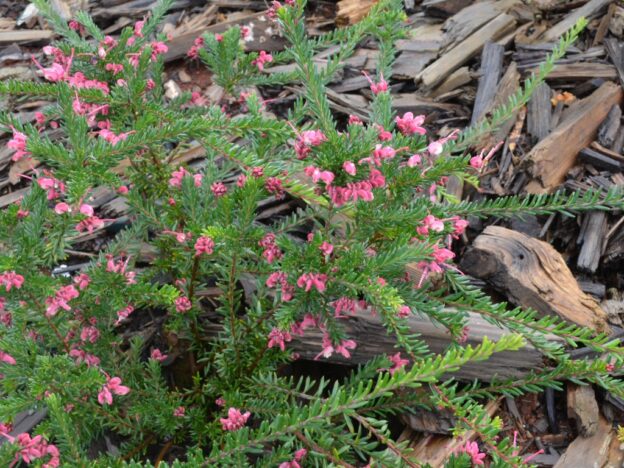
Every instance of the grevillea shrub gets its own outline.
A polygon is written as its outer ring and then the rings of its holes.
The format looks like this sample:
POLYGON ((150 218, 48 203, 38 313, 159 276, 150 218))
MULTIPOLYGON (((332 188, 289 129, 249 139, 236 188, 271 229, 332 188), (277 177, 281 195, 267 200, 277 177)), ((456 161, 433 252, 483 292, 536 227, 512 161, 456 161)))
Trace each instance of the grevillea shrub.
POLYGON ((444 191, 450 175, 476 186, 489 157, 469 151, 479 137, 510 117, 583 29, 581 23, 562 39, 548 60, 505 107, 477 127, 436 140, 428 134, 424 116, 394 115, 389 87, 395 40, 403 36, 401 2, 381 0, 362 23, 311 39, 305 35, 303 2, 274 3, 268 13, 291 46, 276 55, 243 51, 248 29, 235 27, 222 34, 199 37, 188 56, 206 64, 231 98, 211 106, 190 92, 166 99, 161 80, 167 39, 155 31, 171 0, 160 2, 150 15, 113 39, 102 32, 85 13, 65 24, 43 0, 35 2, 64 39, 45 48, 37 82, 3 82, 0 91, 12 99, 37 98, 49 102, 30 124, 0 113, 0 125, 12 135, 13 160, 30 169, 23 177, 32 179, 30 191, 0 214, 0 372, 0 466, 22 463, 46 466, 134 466, 176 459, 172 466, 415 466, 405 443, 395 442, 387 422, 395 413, 424 408, 445 408, 456 414, 456 437, 471 429, 478 436, 449 457, 448 466, 463 467, 489 460, 493 466, 522 465, 516 444, 501 433, 501 422, 488 416, 481 403, 498 395, 517 395, 559 385, 566 377, 595 384, 624 397, 624 386, 610 374, 623 358, 619 342, 532 312, 493 303, 454 267, 454 243, 467 227, 466 217, 500 217, 622 207, 622 197, 618 192, 574 194, 460 203, 444 191), (398 344, 394 354, 380 355, 336 381, 288 376, 295 341, 318 332, 318 361, 338 354, 347 358, 368 344, 346 334, 344 326, 351 316, 375 313, 398 344), (370 78, 371 114, 338 122, 332 114, 324 87, 361 40, 371 37, 379 46, 379 71, 370 78), (465 385, 448 379, 448 373, 502 351, 519 350, 527 341, 545 353, 551 364, 520 379, 465 385), (293 83, 300 92, 286 120, 268 115, 259 96, 242 92, 247 86, 293 83), (442 354, 434 354, 407 323, 411 314, 426 315, 448 331, 451 344, 442 354), (508 331, 496 342, 487 339, 475 346, 463 346, 469 310, 508 331), (300 208, 290 216, 258 220, 259 204, 266 199, 297 199, 300 208), (95 200, 116 192, 126 198, 126 216, 113 222, 104 215, 95 200), (35 410, 42 420, 27 434, 12 430, 17 414, 35 410), (599 352, 600 359, 568 360, 564 345, 588 346, 599 352), (191 142, 206 152, 205 164, 189 168, 183 160, 191 142), (313 54, 336 43, 342 45, 322 69, 314 65, 313 54), (295 71, 264 75, 265 65, 295 62, 295 71), (406 264, 418 264, 420 279, 406 274, 406 264))

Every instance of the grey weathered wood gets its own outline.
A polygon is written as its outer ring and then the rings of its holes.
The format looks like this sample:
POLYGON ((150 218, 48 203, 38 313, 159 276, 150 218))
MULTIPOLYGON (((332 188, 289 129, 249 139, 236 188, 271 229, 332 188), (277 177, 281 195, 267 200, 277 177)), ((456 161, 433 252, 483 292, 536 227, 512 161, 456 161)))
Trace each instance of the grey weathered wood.
POLYGON ((487 42, 482 50, 481 61, 480 76, 470 125, 474 124, 483 117, 495 98, 497 86, 499 82, 503 68, 504 46, 491 42, 487 42))
POLYGON ((595 434, 598 428, 599 416, 599 409, 592 386, 588 385, 582 385, 568 384, 567 391, 567 409, 568 417, 575 420, 579 434, 585 437, 589 437, 595 434))
POLYGON ((609 38, 604 41, 608 53, 613 63, 616 68, 620 82, 624 87, 624 44, 620 41, 614 38, 609 38))
MULTIPOLYGON (((339 354, 334 354, 328 359, 322 358, 323 361, 352 365, 361 364, 380 354, 393 354, 397 352, 395 339, 387 333, 378 315, 374 316, 368 311, 364 311, 341 322, 347 335, 353 337, 358 344, 351 354, 351 358, 347 359, 339 354)), ((492 355, 485 366, 480 363, 468 364, 452 374, 456 378, 470 380, 474 379, 491 380, 495 375, 518 378, 524 376, 532 369, 543 366, 543 358, 540 352, 530 345, 526 346, 517 352, 503 352, 492 355)), ((450 336, 445 328, 425 316, 412 315, 408 320, 410 331, 421 335, 421 339, 429 346, 431 351, 438 353, 443 352, 451 342, 450 336)), ((323 333, 317 329, 307 329, 303 337, 294 335, 292 341, 288 343, 288 349, 298 353, 304 359, 312 360, 320 353, 323 333)), ((494 341, 507 332, 487 322, 478 314, 470 313, 468 319, 469 334, 467 344, 475 345, 481 342, 485 336, 494 341)), ((210 323, 203 326, 203 335, 208 339, 223 330, 219 323, 210 323)))
POLYGON ((421 3, 425 13, 429 16, 441 17, 444 18, 457 13, 472 3, 472 0, 426 0, 421 3))
POLYGON ((598 267, 603 250, 603 244, 607 229, 607 225, 606 214, 602 211, 594 211, 586 215, 587 223, 582 238, 578 240, 583 244, 577 262, 579 269, 592 273, 594 273, 598 267))
POLYGON ((609 112, 605 120, 598 129, 598 140, 600 144, 606 147, 610 147, 613 143, 620 127, 620 122, 622 115, 622 111, 620 105, 614 105, 609 112))
POLYGON ((50 30, 13 30, 9 31, 0 31, 0 45, 7 45, 16 42, 24 42, 49 41, 54 36, 54 32, 50 30))
POLYGON ((463 65, 479 52, 487 41, 494 40, 502 36, 515 27, 516 21, 513 16, 503 13, 498 16, 486 24, 471 35, 464 41, 449 51, 445 52, 441 57, 422 71, 418 77, 426 87, 433 87, 445 79, 452 72, 463 65))
POLYGON ((558 41, 561 36, 568 30, 582 17, 588 18, 589 19, 593 17, 610 4, 613 0, 591 0, 581 7, 574 10, 569 14, 560 22, 555 25, 545 32, 542 37, 546 41, 558 41))
POLYGON ((527 123, 527 130, 534 142, 540 141, 550 133, 550 128, 552 116, 551 95, 551 89, 546 83, 542 83, 534 92, 528 104, 527 123))
POLYGON ((620 126, 617 133, 613 143, 610 148, 610 149, 616 153, 620 154, 621 153, 623 148, 624 148, 624 126, 620 126))

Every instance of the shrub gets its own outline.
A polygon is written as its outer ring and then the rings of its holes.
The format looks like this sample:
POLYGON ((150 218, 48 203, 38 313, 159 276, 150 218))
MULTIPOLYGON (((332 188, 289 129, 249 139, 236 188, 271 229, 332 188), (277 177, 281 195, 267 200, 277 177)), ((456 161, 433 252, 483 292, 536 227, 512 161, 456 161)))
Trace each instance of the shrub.
MULTIPOLYGON (((172 466, 187 466, 414 465, 405 443, 394 442, 387 423, 392 414, 423 408, 449 408, 457 417, 456 435, 474 429, 494 466, 522 465, 515 443, 500 437, 501 422, 488 416, 480 402, 496 395, 518 395, 558 386, 565 377, 595 384, 624 397, 623 386, 609 374, 624 352, 617 342, 534 312, 494 303, 454 268, 452 242, 466 230, 468 216, 486 218, 622 207, 621 194, 614 192, 510 198, 470 203, 457 201, 444 190, 450 175, 476 186, 484 158, 467 153, 479 137, 504 121, 522 105, 583 28, 583 23, 570 30, 540 70, 505 106, 477 127, 436 140, 428 139, 423 116, 394 115, 388 85, 397 39, 403 36, 400 1, 381 0, 361 23, 311 39, 306 36, 302 1, 274 5, 269 12, 292 47, 275 55, 244 52, 241 28, 199 38, 189 53, 209 66, 217 83, 233 96, 250 85, 296 83, 301 91, 286 121, 267 115, 259 95, 244 93, 224 109, 187 92, 170 100, 163 95, 162 75, 166 38, 154 32, 172 0, 162 0, 147 19, 125 29, 117 40, 105 35, 85 13, 66 25, 43 0, 36 4, 64 39, 44 49, 48 61, 39 65, 45 82, 4 82, 0 91, 17 99, 36 97, 51 101, 32 125, 0 113, 0 124, 12 134, 13 161, 30 162, 34 174, 30 191, 0 214, 0 283, 2 287, 0 338, 0 434, 9 441, 0 447, 0 462, 6 467, 20 461, 49 466, 142 466, 141 460, 161 461, 174 445, 188 448, 172 466), (345 318, 374 312, 397 342, 397 354, 377 357, 338 380, 289 377, 285 369, 297 357, 290 347, 294 339, 320 329, 319 360, 338 353, 347 358, 364 343, 344 331, 345 318), (331 111, 324 87, 363 38, 372 36, 379 45, 379 71, 371 80, 371 115, 338 123, 331 111), (468 363, 487 360, 494 352, 520 349, 526 341, 544 352, 553 364, 521 379, 462 385, 444 376, 468 363), (426 315, 448 330, 454 341, 445 352, 436 355, 407 325, 411 314, 426 315), (469 310, 510 331, 496 342, 486 339, 477 346, 462 346, 469 310), (104 188, 126 196, 126 220, 106 220, 92 205, 104 188), (267 223, 257 219, 260 201, 288 196, 301 202, 295 213, 267 223), (76 242, 85 247, 90 233, 104 233, 107 241, 92 259, 78 269, 61 266, 69 259, 76 264, 76 242), (30 434, 8 435, 16 414, 33 409, 46 416, 30 434), (569 360, 563 343, 590 347, 602 353, 601 359, 569 360), (206 150, 205 166, 192 169, 182 162, 191 141, 206 150), (314 53, 333 44, 342 45, 321 70, 312 62, 314 53), (296 71, 263 75, 264 64, 295 62, 296 71), (161 363, 173 361, 189 375, 173 380, 161 363), (406 275, 407 264, 417 264, 422 273, 418 282, 406 275)), ((448 466, 467 466, 484 458, 477 445, 467 442, 462 451, 450 455, 448 466)))

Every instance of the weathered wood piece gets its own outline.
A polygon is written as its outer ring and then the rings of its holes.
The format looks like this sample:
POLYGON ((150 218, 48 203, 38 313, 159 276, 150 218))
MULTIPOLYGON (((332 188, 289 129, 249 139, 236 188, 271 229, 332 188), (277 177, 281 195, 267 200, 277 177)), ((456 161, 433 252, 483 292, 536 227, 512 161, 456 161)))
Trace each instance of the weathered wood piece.
POLYGON ((590 19, 610 4, 613 0, 591 0, 581 7, 574 10, 560 22, 545 32, 542 38, 544 41, 549 42, 556 41, 582 17, 590 19))
MULTIPOLYGON (((409 440, 409 447, 413 448, 412 456, 419 462, 418 466, 442 467, 450 454, 455 453, 463 445, 468 441, 474 440, 478 435, 472 430, 467 431, 460 437, 452 437, 437 435, 430 435, 422 436, 408 428, 400 435, 399 442, 409 440)), ((496 399, 488 402, 485 409, 488 415, 493 416, 500 406, 501 399, 496 399)))
POLYGON ((600 144, 606 147, 610 147, 613 144, 620 126, 620 123, 622 115, 622 111, 620 105, 614 105, 609 112, 606 119, 601 125, 598 132, 598 140, 600 144))
POLYGON ((620 172, 624 167, 623 163, 607 155, 589 148, 583 148, 579 154, 579 159, 583 162, 590 164, 596 168, 603 169, 613 172, 620 172))
POLYGON ((596 91, 586 98, 577 102, 564 113, 558 126, 545 138, 535 146, 527 156, 524 163, 528 168, 530 175, 536 180, 530 184, 526 188, 529 193, 541 193, 551 191, 560 185, 569 169, 574 165, 577 155, 581 149, 589 145, 593 140, 599 126, 606 116, 613 105, 620 104, 622 100, 622 88, 611 82, 605 82, 596 91))
POLYGON ((609 448, 615 435, 610 423, 603 417, 600 417, 595 434, 590 437, 585 437, 579 436, 572 442, 553 468, 588 467, 604 467, 609 460, 610 452, 609 448))
POLYGON ((339 26, 344 26, 357 23, 367 15, 372 7, 376 4, 378 0, 340 0, 337 4, 336 24, 339 26))
POLYGON ((473 0, 426 0, 422 2, 425 13, 429 16, 440 17, 444 18, 455 14, 471 4, 473 0))
POLYGON ((482 50, 481 61, 480 76, 470 124, 473 125, 484 116, 486 111, 492 103, 496 94, 496 89, 502 73, 503 68, 504 46, 491 42, 487 42, 482 50))
POLYGON ((0 31, 0 45, 6 45, 17 42, 49 41, 54 35, 54 31, 48 30, 13 30, 11 31, 0 31))
POLYGON ((603 245, 607 229, 607 221, 605 212, 601 211, 594 211, 585 216, 584 222, 584 228, 582 231, 582 236, 579 236, 578 243, 582 243, 582 247, 577 261, 577 265, 581 270, 593 273, 597 270, 603 251, 603 245))
MULTIPOLYGON (((340 322, 348 336, 356 337, 358 345, 351 353, 351 358, 347 359, 336 353, 329 358, 329 362, 351 365, 361 364, 380 354, 396 354, 395 339, 388 335, 378 316, 374 316, 367 310, 340 322)), ((468 364, 450 375, 462 380, 480 379, 488 382, 495 376, 511 378, 519 378, 528 374, 531 370, 544 365, 542 354, 529 344, 517 352, 503 352, 494 354, 485 366, 480 363, 468 364)), ((412 315, 408 320, 411 332, 420 334, 423 341, 429 345, 431 352, 442 353, 452 342, 445 328, 425 317, 412 315)), ((308 329, 303 337, 295 336, 288 345, 290 350, 298 353, 304 359, 313 360, 322 350, 322 331, 308 329)), ((508 331, 487 323, 479 314, 470 313, 468 318, 469 336, 467 344, 476 345, 486 336, 495 341, 508 331)), ((222 331, 222 325, 218 323, 204 323, 202 335, 209 339, 222 331)))
POLYGON ((454 90, 462 86, 471 82, 473 77, 468 66, 464 66, 451 73, 443 82, 429 93, 432 97, 436 98, 454 90))
POLYGON ((613 63, 616 68, 620 82, 624 87, 624 44, 620 41, 614 38, 609 38, 604 41, 608 53, 613 63))
POLYGON ((471 35, 463 42, 444 54, 419 74, 418 79, 422 81, 423 85, 427 87, 433 87, 442 81, 451 73, 463 65, 479 52, 486 42, 494 40, 502 36, 515 27, 516 21, 513 16, 503 13, 498 16, 471 35))
POLYGON ((505 293, 511 302, 518 305, 532 308, 544 315, 556 315, 567 321, 602 332, 610 332, 606 314, 594 299, 582 292, 562 257, 550 244, 506 228, 495 226, 489 226, 475 240, 473 245, 466 253, 461 262, 461 268, 467 273, 484 280, 505 293))
POLYGON ((550 132, 550 127, 552 115, 551 96, 551 89, 546 83, 542 83, 534 92, 528 104, 527 125, 527 130, 534 142, 538 142, 545 138, 550 132))
POLYGON ((579 434, 584 437, 590 437, 594 435, 598 429, 599 417, 599 408, 595 396, 594 389, 589 385, 578 385, 570 383, 567 387, 567 411, 568 417, 575 420, 579 434))
POLYGON ((264 10, 263 11, 243 17, 237 16, 231 20, 221 22, 203 29, 183 34, 173 38, 168 44, 168 50, 164 55, 165 62, 167 62, 184 57, 196 38, 205 33, 222 33, 231 27, 237 25, 244 25, 251 28, 254 40, 245 42, 245 50, 252 51, 264 50, 269 51, 283 50, 286 41, 280 37, 275 35, 276 31, 275 26, 264 10))

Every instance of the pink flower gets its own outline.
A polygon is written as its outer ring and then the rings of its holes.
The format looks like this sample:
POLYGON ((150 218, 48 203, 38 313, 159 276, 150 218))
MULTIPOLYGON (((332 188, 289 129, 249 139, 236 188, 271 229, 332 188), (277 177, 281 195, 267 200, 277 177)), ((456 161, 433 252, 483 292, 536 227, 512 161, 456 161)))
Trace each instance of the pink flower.
POLYGON ((301 275, 297 281, 297 286, 301 288, 305 288, 305 291, 308 292, 312 289, 312 287, 316 288, 318 292, 325 292, 326 288, 327 275, 318 273, 306 273, 301 275))
POLYGON ((79 232, 87 231, 91 233, 95 230, 102 228, 104 225, 104 220, 99 218, 95 216, 93 216, 80 221, 74 228, 79 232))
POLYGON ((146 89, 149 90, 153 90, 156 86, 156 84, 154 80, 152 79, 148 79, 146 82, 146 89))
POLYGON ((370 169, 369 178, 369 182, 373 188, 380 188, 385 186, 385 178, 382 173, 378 170, 373 168, 370 169))
POLYGON ((435 262, 441 264, 446 262, 450 260, 455 257, 454 253, 448 249, 439 247, 434 245, 433 257, 435 262))
POLYGON ((117 312, 117 319, 115 323, 116 327, 117 326, 124 320, 128 318, 130 314, 134 311, 134 307, 132 305, 128 305, 128 306, 118 311, 117 312))
POLYGON ((269 339, 267 347, 270 348, 277 346, 283 351, 285 351, 285 342, 291 342, 292 338, 289 332, 280 330, 274 327, 269 334, 269 339))
POLYGON ((17 161, 21 159, 25 156, 29 156, 32 154, 26 150, 27 138, 25 134, 16 130, 15 128, 11 127, 13 132, 12 140, 11 138, 8 142, 6 146, 10 149, 15 150, 15 153, 12 158, 12 161, 17 161))
POLYGON ((238 409, 230 407, 228 411, 228 418, 220 418, 220 420, 223 430, 231 431, 235 431, 240 429, 245 426, 251 414, 248 412, 243 413, 238 409))
POLYGON ((91 280, 89 276, 87 274, 81 273, 74 278, 74 282, 78 287, 80 290, 84 290, 89 285, 91 280))
POLYGON ((442 153, 443 149, 443 145, 448 141, 456 138, 456 135, 460 132, 457 130, 452 131, 447 137, 442 138, 436 141, 431 142, 428 147, 428 151, 431 155, 436 156, 442 153))
POLYGON ((221 182, 215 182, 210 187, 213 194, 216 198, 218 198, 224 196, 227 192, 227 187, 221 182))
POLYGON ((65 193, 65 184, 61 181, 52 177, 42 177, 37 179, 37 182, 40 187, 47 192, 47 199, 52 200, 57 198, 61 195, 65 193))
POLYGON ((419 115, 415 117, 412 112, 406 112, 403 117, 396 117, 395 121, 400 131, 405 135, 412 135, 416 133, 422 135, 426 135, 426 130, 421 126, 425 120, 425 115, 419 115))
POLYGON ((220 397, 215 400, 215 404, 220 407, 224 407, 226 404, 226 402, 224 398, 222 397, 220 397))
POLYGON ((349 351, 356 348, 356 342, 353 340, 343 340, 339 345, 335 346, 332 343, 328 335, 324 333, 322 344, 323 347, 321 352, 313 360, 317 360, 321 357, 329 358, 334 352, 337 352, 348 359, 352 356, 349 351))
POLYGON ((393 365, 389 370, 389 371, 391 375, 395 373, 398 370, 402 368, 409 363, 409 360, 401 358, 401 353, 399 352, 391 356, 388 356, 388 358, 393 364, 393 365))
POLYGON ((28 210, 18 209, 17 216, 18 219, 22 219, 27 217, 30 213, 28 210))
POLYGON ((458 217, 455 217, 451 218, 453 222, 453 228, 455 237, 456 236, 462 235, 465 231, 469 224, 470 223, 466 220, 458 217))
POLYGON ((21 288, 24 282, 24 277, 21 275, 15 273, 15 271, 6 271, 0 275, 0 284, 5 286, 7 292, 10 292, 11 288, 14 287, 17 289, 21 288))
POLYGON ((307 453, 306 449, 303 448, 298 450, 294 453, 294 458, 292 461, 286 462, 281 463, 278 468, 301 468, 301 466, 299 462, 305 457, 307 453))
POLYGON ((184 406, 180 406, 176 408, 175 408, 173 412, 173 416, 176 417, 181 418, 185 416, 185 408, 184 406))
POLYGON ((156 361, 161 362, 167 359, 168 355, 162 353, 159 349, 155 348, 154 350, 153 348, 150 354, 150 358, 156 360, 156 361))
POLYGON ((465 445, 459 448, 459 452, 467 453, 471 458, 473 465, 484 465, 483 461, 486 456, 486 454, 479 451, 478 443, 474 442, 467 441, 465 445))
POLYGON ((380 81, 376 83, 372 81, 372 80, 366 72, 361 72, 364 74, 370 85, 371 91, 376 95, 382 92, 384 92, 388 90, 388 84, 384 79, 382 74, 380 77, 380 81))
POLYGON ((266 281, 266 286, 270 288, 275 288, 278 284, 283 285, 286 283, 287 278, 287 274, 282 272, 275 272, 270 274, 266 281))
POLYGON ((99 136, 108 142, 112 145, 116 145, 121 141, 125 141, 131 132, 127 132, 118 134, 116 134, 112 131, 108 129, 103 129, 99 131, 99 136))
POLYGON ((196 242, 194 246, 195 252, 195 256, 199 256, 203 254, 210 255, 214 252, 215 243, 214 243, 213 239, 207 236, 200 236, 196 242))
POLYGON ((352 314, 356 314, 356 301, 352 299, 345 297, 341 297, 332 304, 334 308, 334 316, 338 318, 347 317, 341 314, 344 312, 352 314))
POLYGON ((421 235, 428 235, 430 229, 436 232, 441 232, 444 230, 445 226, 443 221, 439 219, 432 215, 427 215, 423 220, 422 225, 417 228, 417 232, 421 235))
POLYGON ((267 53, 263 50, 261 50, 258 57, 256 59, 252 61, 252 65, 256 65, 259 71, 263 71, 264 69, 264 65, 265 63, 269 63, 273 61, 273 58, 271 54, 267 53))
POLYGON ((50 317, 57 315, 59 308, 70 312, 71 308, 68 303, 79 296, 79 293, 72 284, 60 288, 55 294, 55 296, 46 297, 45 303, 47 307, 45 316, 50 317))
POLYGON ((394 148, 387 146, 382 146, 381 144, 377 144, 375 149, 373 153, 373 160, 377 166, 381 165, 382 161, 384 160, 393 158, 396 154, 396 150, 394 148))
POLYGON ((331 185, 335 177, 335 175, 330 171, 323 171, 318 168, 314 166, 308 166, 304 169, 304 173, 310 177, 314 183, 318 183, 320 179, 323 182, 327 185, 331 185))
POLYGON ((80 337, 83 342, 87 342, 94 343, 99 339, 100 333, 98 329, 94 326, 88 326, 82 328, 81 332, 80 337))
POLYGON ((56 214, 60 215, 69 212, 71 209, 69 205, 68 204, 64 202, 60 202, 55 205, 54 210, 56 214))
POLYGON ((268 192, 274 194, 277 200, 284 198, 284 190, 282 185, 282 181, 276 177, 268 177, 265 182, 265 187, 268 192))
POLYGON ((158 55, 165 54, 168 50, 168 46, 162 42, 158 41, 151 43, 152 54, 151 55, 151 60, 154 61, 156 60, 158 55))
POLYGON ((123 64, 107 63, 105 67, 106 70, 112 72, 114 76, 115 75, 123 71, 123 64))
POLYGON ((80 213, 86 216, 90 217, 94 215, 94 211, 93 207, 87 204, 82 204, 79 209, 80 213))
POLYGON ((397 313, 397 316, 400 318, 406 318, 410 316, 411 314, 411 310, 408 306, 404 305, 402 305, 399 309, 397 313))
POLYGON ((475 156, 471 158, 469 163, 472 168, 476 169, 480 169, 484 166, 484 162, 482 157, 480 154, 479 156, 475 156))
POLYGON ((422 160, 421 155, 417 154, 414 154, 409 158, 407 162, 407 166, 411 168, 412 167, 418 166, 421 164, 422 160))
POLYGON ((102 405, 111 405, 113 401, 112 395, 125 395, 129 393, 131 389, 126 386, 121 385, 121 379, 118 377, 114 377, 112 378, 107 378, 107 382, 102 388, 98 395, 98 402, 102 405))
POLYGON ((143 37, 142 30, 146 21, 142 20, 141 21, 137 21, 134 25, 134 35, 138 37, 143 37))
POLYGON ((7 353, 3 351, 0 351, 0 361, 1 363, 5 363, 11 365, 16 365, 16 361, 12 356, 7 353))
POLYGON ((334 249, 333 245, 325 241, 324 241, 319 248, 323 254, 323 255, 327 256, 331 255, 334 249))
POLYGON ((223 40, 223 35, 216 33, 214 37, 217 42, 222 42, 223 40))
POLYGON ((356 167, 354 163, 350 161, 347 161, 343 163, 343 170, 348 174, 352 176, 356 176, 356 167))
POLYGON ((184 296, 183 296, 176 298, 175 303, 176 311, 180 313, 182 313, 186 312, 192 308, 192 304, 189 298, 184 296))
POLYGON ((361 119, 358 116, 350 114, 348 120, 348 125, 363 125, 363 123, 361 119))
POLYGON ((393 136, 392 133, 380 127, 379 129, 379 133, 378 138, 380 141, 389 141, 391 140, 393 136))

